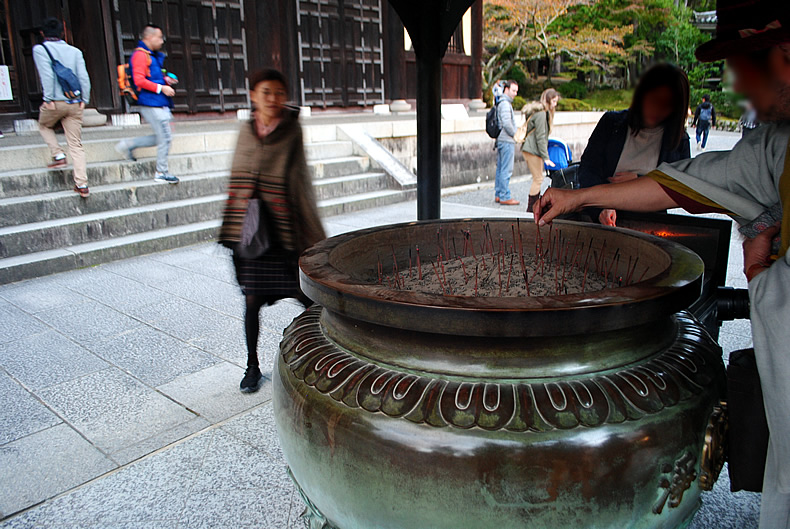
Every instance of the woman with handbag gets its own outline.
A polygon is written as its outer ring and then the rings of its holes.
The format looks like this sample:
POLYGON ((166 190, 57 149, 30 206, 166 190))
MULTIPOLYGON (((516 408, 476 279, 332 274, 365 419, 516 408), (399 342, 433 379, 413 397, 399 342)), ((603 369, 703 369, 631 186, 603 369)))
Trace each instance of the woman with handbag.
MULTIPOLYGON (((689 136, 686 132, 685 127, 689 98, 689 84, 685 72, 670 64, 658 64, 646 71, 638 83, 628 110, 606 112, 599 121, 581 158, 578 174, 580 187, 585 188, 607 183, 618 183, 634 179, 651 171, 664 162, 673 162, 690 158, 689 136)), ((588 212, 602 224, 614 226, 616 222, 616 211, 612 209, 596 210, 588 212)))
POLYGON ((284 75, 274 69, 252 73, 249 79, 251 101, 254 107, 253 119, 242 125, 233 159, 227 200, 218 242, 232 250, 237 279, 245 298, 245 334, 248 354, 247 369, 239 387, 243 393, 259 390, 262 377, 258 362, 259 313, 261 308, 284 298, 296 298, 307 307, 311 302, 300 290, 298 276, 298 258, 303 251, 326 237, 319 216, 305 156, 298 109, 285 105, 287 98, 287 84, 284 75))
POLYGON ((544 163, 552 167, 555 163, 550 160, 548 152, 548 140, 560 94, 555 89, 547 89, 541 94, 540 101, 543 110, 533 113, 526 122, 526 136, 522 149, 522 153, 532 177, 532 182, 529 193, 529 198, 527 211, 531 211, 534 204, 540 196, 540 190, 545 176, 544 163))

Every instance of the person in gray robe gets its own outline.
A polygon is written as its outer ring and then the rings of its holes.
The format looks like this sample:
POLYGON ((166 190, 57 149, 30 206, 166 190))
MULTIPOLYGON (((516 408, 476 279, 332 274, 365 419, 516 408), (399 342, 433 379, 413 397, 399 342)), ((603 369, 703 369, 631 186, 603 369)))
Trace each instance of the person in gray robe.
POLYGON ((699 155, 695 159, 666 164, 638 179, 623 183, 603 185, 575 191, 549 189, 533 209, 536 223, 543 225, 560 215, 586 207, 617 208, 633 211, 653 211, 681 207, 692 213, 723 212, 734 217, 744 238, 744 272, 749 283, 753 343, 763 392, 770 437, 763 486, 760 519, 760 529, 790 529, 790 251, 790 83, 790 2, 718 0, 717 37, 697 49, 697 57, 704 62, 727 58, 729 67, 736 77, 735 89, 749 98, 764 125, 743 139, 729 152, 713 152, 699 155))

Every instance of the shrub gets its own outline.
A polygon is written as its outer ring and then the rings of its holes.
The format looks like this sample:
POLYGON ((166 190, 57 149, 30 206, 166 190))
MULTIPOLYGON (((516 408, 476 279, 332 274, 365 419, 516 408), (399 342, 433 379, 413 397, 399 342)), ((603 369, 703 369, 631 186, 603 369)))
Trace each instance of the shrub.
POLYGON ((588 91, 586 85, 578 80, 574 80, 558 85, 557 89, 564 98, 578 99, 582 99, 586 98, 588 91))
POLYGON ((528 74, 520 63, 515 63, 507 73, 504 77, 504 79, 508 79, 516 82, 520 87, 529 84, 529 79, 528 74))
POLYGON ((514 111, 519 111, 523 108, 526 103, 526 100, 522 97, 517 95, 514 99, 512 104, 514 111))
POLYGON ((592 107, 587 103, 583 101, 577 99, 571 98, 561 98, 558 103, 557 109, 561 111, 591 111, 592 107))

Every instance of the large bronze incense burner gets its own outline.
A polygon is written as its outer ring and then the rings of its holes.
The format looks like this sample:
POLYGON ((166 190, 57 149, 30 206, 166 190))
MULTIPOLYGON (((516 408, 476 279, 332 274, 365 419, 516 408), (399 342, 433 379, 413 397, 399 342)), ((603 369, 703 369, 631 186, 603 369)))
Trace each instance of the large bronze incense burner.
POLYGON ((469 220, 422 222, 364 230, 328 239, 307 251, 300 261, 302 289, 317 305, 301 314, 286 331, 274 376, 275 418, 286 460, 308 506, 312 526, 342 529, 515 528, 635 528, 684 527, 697 509, 702 486, 713 483, 718 470, 709 445, 704 451, 708 424, 723 390, 724 374, 720 348, 687 309, 699 296, 704 264, 693 252, 675 243, 631 231, 559 221, 551 229, 513 220, 469 220))

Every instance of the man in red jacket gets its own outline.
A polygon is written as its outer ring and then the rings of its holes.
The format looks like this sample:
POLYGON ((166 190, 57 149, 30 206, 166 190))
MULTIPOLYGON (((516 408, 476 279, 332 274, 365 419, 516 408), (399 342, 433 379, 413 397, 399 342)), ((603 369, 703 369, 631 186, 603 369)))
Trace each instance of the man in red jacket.
POLYGON ((134 150, 141 147, 157 146, 157 156, 155 180, 175 184, 179 182, 178 178, 170 174, 168 168, 168 155, 171 142, 172 98, 175 94, 174 85, 178 83, 175 77, 167 73, 163 66, 165 55, 160 51, 165 42, 162 30, 157 26, 149 24, 143 29, 138 47, 133 54, 130 61, 134 89, 138 94, 139 113, 152 127, 155 134, 128 140, 123 140, 115 146, 116 151, 124 155, 127 159, 134 160, 134 150))

